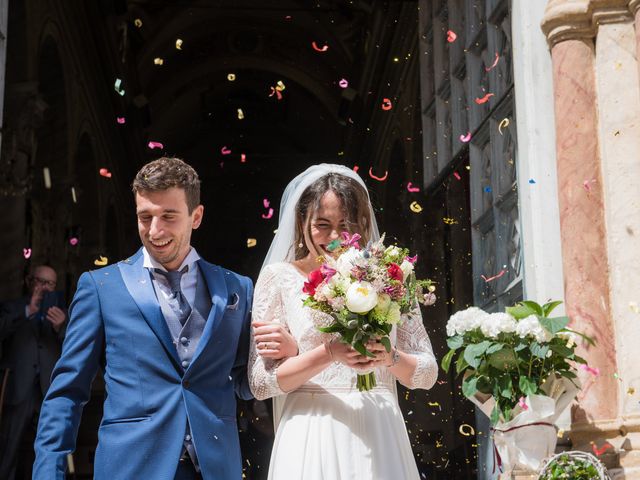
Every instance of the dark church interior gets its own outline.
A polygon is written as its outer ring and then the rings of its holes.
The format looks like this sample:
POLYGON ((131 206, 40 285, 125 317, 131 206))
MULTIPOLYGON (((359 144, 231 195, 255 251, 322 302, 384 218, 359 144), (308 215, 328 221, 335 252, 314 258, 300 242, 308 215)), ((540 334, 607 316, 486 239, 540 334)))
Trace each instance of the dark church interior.
MULTIPOLYGON (((418 16, 447 17, 446 2, 405 0, 26 0, 9 2, 0 188, 3 231, 0 240, 3 253, 1 297, 9 299, 24 294, 24 277, 32 264, 49 264, 58 272, 58 286, 70 303, 81 272, 126 258, 139 248, 131 183, 139 167, 162 155, 180 157, 196 169, 202 181, 203 225, 194 235, 193 244, 204 258, 256 279, 277 225, 280 197, 287 182, 315 163, 340 163, 357 170, 367 184, 381 231, 419 255, 418 274, 436 281, 438 302, 421 313, 438 359, 446 352, 444 325, 450 313, 472 302, 468 156, 464 152, 455 159, 458 176, 427 185, 424 170, 432 152, 426 151, 421 84, 432 82, 433 68, 424 68, 419 37, 427 35, 418 16), (458 223, 441 221, 456 216, 458 223)), ((421 478, 430 480, 476 478, 478 438, 459 426, 476 424, 472 405, 464 400, 453 374, 440 373, 439 382, 429 391, 409 391, 400 386, 398 393, 421 478)), ((238 420, 246 479, 266 479, 273 429, 269 402, 239 401, 238 420)), ((99 374, 94 381, 91 400, 85 407, 69 479, 90 479, 105 390, 99 374)), ((31 437, 23 440, 23 452, 28 456, 31 437)))

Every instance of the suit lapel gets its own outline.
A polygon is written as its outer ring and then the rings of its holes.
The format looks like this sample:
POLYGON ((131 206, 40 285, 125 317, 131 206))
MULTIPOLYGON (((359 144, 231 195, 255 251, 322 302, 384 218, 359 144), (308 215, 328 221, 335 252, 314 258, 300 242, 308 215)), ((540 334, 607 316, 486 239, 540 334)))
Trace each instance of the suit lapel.
POLYGON ((141 248, 135 255, 124 261, 117 263, 127 290, 137 305, 143 317, 162 344, 169 355, 173 360, 176 366, 180 364, 177 352, 170 331, 162 314, 148 270, 143 267, 143 257, 141 248))
POLYGON ((224 275, 220 268, 208 263, 203 260, 199 260, 197 264, 206 282, 211 299, 211 309, 200 340, 192 361, 192 365, 215 333, 222 319, 228 300, 228 293, 225 280, 224 275))

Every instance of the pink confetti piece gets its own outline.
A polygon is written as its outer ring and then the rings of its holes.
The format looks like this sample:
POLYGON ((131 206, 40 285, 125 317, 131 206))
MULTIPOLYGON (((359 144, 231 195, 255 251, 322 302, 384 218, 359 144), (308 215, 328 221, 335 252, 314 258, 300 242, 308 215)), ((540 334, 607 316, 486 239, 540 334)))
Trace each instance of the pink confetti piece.
POLYGON ((246 156, 243 152, 240 159, 241 163, 246 163, 246 156))
POLYGON ((372 171, 372 167, 370 167, 369 172, 369 176, 375 180, 380 181, 382 181, 381 182, 386 180, 388 176, 388 171, 385 171, 385 172, 384 176, 380 177, 374 175, 372 171))
POLYGON ((457 38, 457 34, 453 31, 452 30, 448 30, 447 33, 447 40, 449 43, 453 43, 457 38))
POLYGON ((223 146, 220 151, 222 155, 228 155, 232 153, 232 151, 225 146, 223 146))
POLYGON ((392 109, 392 103, 390 99, 386 98, 384 98, 382 103, 381 106, 382 110, 383 110, 387 111, 392 109))
POLYGON ((30 248, 23 248, 23 255, 25 259, 29 259, 30 258, 32 253, 32 249, 30 248))
POLYGON ((102 168, 99 170, 99 174, 104 177, 109 178, 113 177, 112 176, 112 173, 106 168, 102 168))
POLYGON ((164 149, 164 147, 162 143, 153 141, 149 141, 151 142, 148 142, 148 148, 153 149, 157 148, 162 149, 164 149))
POLYGON ((461 180, 461 178, 460 174, 456 171, 454 171, 453 174, 454 176, 457 180, 461 180))
POLYGON ((266 198, 264 198, 263 201, 264 208, 269 208, 270 206, 270 201, 266 198))
POLYGON ((338 82, 338 84, 341 88, 345 89, 348 87, 349 83, 347 79, 343 78, 338 82))
POLYGON ((474 100, 477 105, 483 104, 489 101, 489 100, 492 96, 496 96, 492 93, 487 93, 487 94, 480 98, 477 98, 474 100))
POLYGON ((483 275, 481 275, 481 278, 486 282, 484 283, 488 283, 492 281, 502 277, 507 271, 508 270, 504 269, 497 274, 493 276, 488 278, 483 275))
POLYGON ((73 246, 75 246, 77 245, 79 241, 78 238, 74 237, 72 237, 69 239, 69 243, 73 246))
POLYGON ((529 407, 526 402, 524 397, 522 395, 519 400, 518 405, 525 411, 529 409, 529 407))
POLYGON ((595 455, 599 457, 601 455, 608 449, 613 447, 610 443, 606 443, 600 448, 599 449, 595 443, 592 444, 592 449, 595 455))
POLYGON ((318 47, 317 43, 314 41, 312 41, 312 45, 313 49, 319 52, 325 52, 329 49, 328 45, 323 45, 322 47, 318 47))
POLYGON ((460 134, 459 138, 461 142, 466 143, 470 141, 471 137, 471 133, 469 132, 465 135, 460 134))
POLYGON ((117 119, 116 119, 118 124, 125 124, 126 122, 126 121, 125 117, 117 117, 117 119))
POLYGON ((269 208, 268 211, 268 213, 264 214, 261 215, 263 219, 268 219, 272 218, 274 213, 274 209, 273 208, 269 208))
POLYGON ((490 67, 485 67, 485 71, 488 72, 495 68, 498 63, 500 58, 498 53, 496 51, 494 61, 490 67))
POLYGON ((358 165, 354 165, 353 170, 353 171, 357 173, 359 169, 359 166, 358 165))
POLYGON ((591 367, 585 364, 580 364, 580 368, 585 371, 586 371, 594 376, 598 376, 600 375, 600 371, 598 367, 591 367))
POLYGON ((407 190, 412 193, 415 193, 420 191, 420 188, 418 187, 413 187, 412 182, 408 182, 407 185, 407 190))
POLYGON ((280 90, 277 89, 272 86, 271 88, 270 86, 271 92, 269 95, 269 97, 276 95, 277 100, 282 100, 283 96, 280 90))

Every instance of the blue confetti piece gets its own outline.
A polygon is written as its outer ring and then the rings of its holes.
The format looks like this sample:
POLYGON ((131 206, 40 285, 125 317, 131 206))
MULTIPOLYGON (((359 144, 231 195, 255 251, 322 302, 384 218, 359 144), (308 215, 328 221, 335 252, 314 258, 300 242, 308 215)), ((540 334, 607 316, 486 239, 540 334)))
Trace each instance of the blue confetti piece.
POLYGON ((531 184, 535 184, 537 182, 533 179, 529 179, 529 183, 531 184))
POLYGON ((490 193, 492 192, 492 188, 490 187, 485 187, 484 190, 486 193, 490 193))

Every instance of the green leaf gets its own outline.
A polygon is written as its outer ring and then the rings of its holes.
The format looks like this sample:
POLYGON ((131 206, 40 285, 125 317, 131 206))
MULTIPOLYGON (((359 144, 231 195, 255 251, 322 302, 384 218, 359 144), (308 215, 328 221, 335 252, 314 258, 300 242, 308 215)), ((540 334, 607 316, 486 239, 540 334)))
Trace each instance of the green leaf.
POLYGON ((478 381, 478 377, 473 375, 468 377, 463 381, 462 386, 462 392, 465 397, 470 398, 474 396, 477 391, 476 385, 478 381))
POLYGON ((460 335, 456 335, 447 339, 447 344, 449 348, 453 349, 457 349, 463 346, 464 342, 464 338, 460 335))
POLYGON ((554 301, 547 303, 542 306, 543 314, 544 317, 548 317, 551 312, 558 306, 564 302, 561 301, 554 301))
POLYGON ((532 381, 529 377, 523 376, 519 376, 519 389, 526 395, 534 395, 537 391, 537 386, 534 381, 532 381))
POLYGON ((566 345, 560 344, 554 344, 549 346, 551 350, 566 358, 574 356, 573 355, 573 349, 568 348, 566 345))
POLYGON ((360 354, 372 358, 370 357, 375 357, 375 355, 368 351, 365 347, 362 342, 358 341, 353 344, 353 348, 357 350, 360 354))
POLYGON ((505 346, 504 344, 497 342, 496 343, 492 343, 488 348, 487 347, 486 354, 491 354, 500 350, 504 348, 505 346))
POLYGON ((498 379, 498 383, 499 391, 500 395, 505 398, 511 398, 512 396, 513 386, 511 378, 509 375, 503 375, 498 379))
POLYGON ((549 350, 549 345, 543 344, 545 345, 542 345, 536 342, 533 342, 530 346, 530 350, 532 354, 536 357, 543 359, 546 357, 547 353, 549 350))
POLYGON ((568 379, 573 379, 577 378, 577 376, 574 372, 570 371, 558 371, 559 374, 563 377, 570 378, 568 379))
POLYGON ((539 316, 537 316, 542 326, 550 333, 554 335, 566 327, 569 322, 569 318, 565 316, 561 317, 556 317, 550 318, 539 316))
POLYGON ((334 333, 341 332, 344 327, 337 323, 335 323, 331 325, 326 327, 318 327, 318 331, 325 333, 334 333))
POLYGON ((456 350, 452 349, 450 349, 448 353, 444 356, 441 362, 441 366, 444 371, 448 373, 450 366, 450 364, 456 352, 456 350))
POLYGON ((492 425, 495 426, 498 422, 500 418, 500 411, 497 401, 491 413, 490 420, 492 425))
POLYGON ((523 303, 519 303, 512 307, 508 307, 504 310, 512 316, 517 320, 525 318, 531 315, 536 314, 536 311, 523 303))
POLYGON ((488 361, 489 365, 499 370, 503 371, 515 369, 517 364, 518 360, 516 356, 511 349, 504 349, 496 352, 488 356, 488 361))
POLYGON ((461 352, 456 362, 456 373, 457 375, 468 368, 469 366, 464 357, 464 352, 461 352))
POLYGON ((389 337, 385 337, 387 336, 380 338, 380 341, 383 345, 384 346, 386 351, 389 352, 391 351, 391 343, 389 337))
POLYGON ((486 340, 477 344, 471 344, 466 347, 464 351, 464 357, 467 363, 474 368, 477 368, 481 362, 481 358, 484 354, 492 342, 486 340))
POLYGON ((533 310, 535 314, 542 316, 544 312, 542 306, 540 306, 537 302, 531 301, 524 301, 521 303, 533 310))

